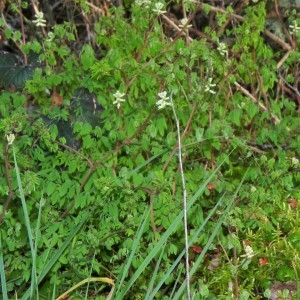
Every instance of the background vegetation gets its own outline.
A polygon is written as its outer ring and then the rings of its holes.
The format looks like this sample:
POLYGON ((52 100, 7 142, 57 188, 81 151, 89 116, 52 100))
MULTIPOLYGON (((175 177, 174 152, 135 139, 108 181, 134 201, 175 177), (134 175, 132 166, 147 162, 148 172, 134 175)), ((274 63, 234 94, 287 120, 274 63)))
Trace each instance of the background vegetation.
POLYGON ((1 18, 0 87, 1 176, 0 181, 0 268, 2 299, 135 299, 286 299, 296 297, 300 265, 299 172, 299 60, 299 1, 85 1, 0 1, 1 18), (186 280, 184 217, 183 209, 185 191, 187 198, 189 285, 186 280), (175 120, 180 124, 180 144, 175 120), (183 173, 179 166, 179 157, 183 163, 183 173))

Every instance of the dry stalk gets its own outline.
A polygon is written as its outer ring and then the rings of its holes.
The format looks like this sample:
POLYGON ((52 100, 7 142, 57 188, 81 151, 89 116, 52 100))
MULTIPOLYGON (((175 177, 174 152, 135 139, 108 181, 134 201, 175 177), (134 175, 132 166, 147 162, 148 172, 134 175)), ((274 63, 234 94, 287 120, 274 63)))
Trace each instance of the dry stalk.
POLYGON ((172 108, 176 124, 177 129, 178 141, 178 150, 179 166, 181 177, 183 193, 183 210, 184 224, 185 246, 185 264, 186 272, 187 292, 187 300, 191 299, 190 285, 189 266, 189 249, 188 234, 187 213, 187 193, 185 183, 185 178, 183 169, 182 154, 181 136, 180 129, 179 120, 178 120, 171 93, 170 97, 170 101, 172 108))

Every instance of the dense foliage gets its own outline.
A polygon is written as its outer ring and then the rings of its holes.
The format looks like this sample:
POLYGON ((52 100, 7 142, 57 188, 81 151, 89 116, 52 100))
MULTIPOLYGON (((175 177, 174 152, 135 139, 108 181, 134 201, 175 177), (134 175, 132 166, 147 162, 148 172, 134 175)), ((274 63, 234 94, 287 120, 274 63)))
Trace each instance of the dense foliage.
MULTIPOLYGON (((175 120, 177 116, 180 126, 182 157, 188 204, 188 229, 191 243, 189 252, 191 292, 195 299, 258 299, 271 296, 274 283, 290 284, 295 292, 300 269, 299 168, 300 137, 299 132, 299 91, 298 13, 296 4, 277 1, 235 1, 214 6, 214 1, 174 1, 170 3, 151 1, 72 1, 64 6, 56 1, 41 3, 16 1, 1 2, 0 105, 1 160, 0 205, 0 253, 2 298, 31 299, 54 299, 72 287, 77 287, 71 294, 74 299, 174 299, 184 299, 186 283, 184 256, 183 196, 184 188, 178 163, 178 137, 175 120), (86 285, 75 285, 85 279, 86 285)), ((283 298, 288 292, 287 285, 282 290, 283 298)))

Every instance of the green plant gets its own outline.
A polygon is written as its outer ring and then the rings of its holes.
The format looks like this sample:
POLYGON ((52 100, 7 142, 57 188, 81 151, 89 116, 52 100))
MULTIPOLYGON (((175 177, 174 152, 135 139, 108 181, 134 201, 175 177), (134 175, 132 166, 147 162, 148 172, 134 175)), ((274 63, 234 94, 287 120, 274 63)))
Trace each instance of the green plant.
POLYGON ((182 1, 180 5, 146 1, 126 1, 118 7, 99 4, 100 10, 88 2, 72 3, 66 11, 59 7, 66 22, 53 22, 54 14, 39 2, 41 11, 32 11, 20 2, 9 2, 1 21, 5 37, 13 47, 10 53, 0 53, 0 87, 8 87, 0 96, 1 170, 0 197, 5 200, 0 208, 1 230, 0 271, 3 297, 34 298, 53 298, 71 291, 75 299, 94 297, 129 299, 180 299, 187 290, 197 298, 258 299, 274 280, 286 281, 298 279, 299 267, 299 195, 297 188, 299 181, 299 149, 297 88, 299 52, 293 51, 298 44, 297 15, 291 11, 288 16, 293 29, 285 42, 265 29, 265 21, 271 8, 262 1, 237 8, 229 6, 223 9, 214 5, 182 1), (7 26, 10 14, 19 19, 19 27, 7 26), (6 139, 14 135, 13 148, 6 139), (175 20, 165 11, 173 11, 175 20), (188 263, 191 269, 186 277, 188 263))

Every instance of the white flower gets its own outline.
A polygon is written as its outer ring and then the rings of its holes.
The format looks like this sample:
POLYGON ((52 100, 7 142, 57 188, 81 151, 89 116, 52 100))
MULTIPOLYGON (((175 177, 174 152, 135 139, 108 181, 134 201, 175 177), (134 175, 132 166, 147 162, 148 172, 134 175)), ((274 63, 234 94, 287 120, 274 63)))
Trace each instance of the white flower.
POLYGON ((167 92, 166 91, 158 93, 158 97, 160 98, 156 103, 157 106, 159 110, 164 108, 169 105, 170 107, 171 103, 169 102, 170 98, 168 97, 167 96, 167 92))
POLYGON ((289 24, 289 28, 291 29, 291 34, 296 34, 300 29, 299 25, 298 27, 297 24, 297 23, 298 22, 294 21, 293 22, 290 26, 289 24))
POLYGON ((188 21, 188 18, 184 18, 180 20, 180 22, 179 27, 182 28, 186 29, 191 27, 192 25, 191 24, 187 25, 188 21))
POLYGON ((251 246, 247 245, 245 248, 245 254, 240 256, 243 257, 244 257, 248 259, 252 259, 253 258, 255 254, 251 246))
POLYGON ((221 56, 225 56, 225 55, 227 56, 228 55, 227 46, 224 42, 220 42, 217 48, 217 49, 219 52, 221 56))
POLYGON ((298 165, 299 164, 299 160, 297 158, 293 157, 292 160, 292 165, 298 165))
POLYGON ((211 89, 217 85, 212 83, 212 78, 209 78, 208 81, 205 86, 205 92, 209 92, 209 93, 214 94, 217 93, 213 90, 211 89))
POLYGON ((37 12, 35 15, 35 20, 31 21, 38 27, 42 27, 46 26, 46 19, 45 21, 43 12, 37 12))
POLYGON ((161 14, 166 13, 166 11, 164 10, 162 10, 164 6, 164 4, 160 2, 156 2, 158 3, 155 3, 155 8, 151 10, 154 12, 158 14, 158 15, 161 14))
POLYGON ((8 143, 8 145, 12 145, 15 139, 15 135, 11 133, 12 134, 10 134, 6 136, 8 143))
POLYGON ((116 104, 118 109, 120 108, 121 104, 121 102, 125 102, 125 98, 124 100, 123 98, 125 94, 124 93, 120 93, 118 90, 115 94, 112 95, 114 96, 116 100, 112 103, 115 104, 116 104))

